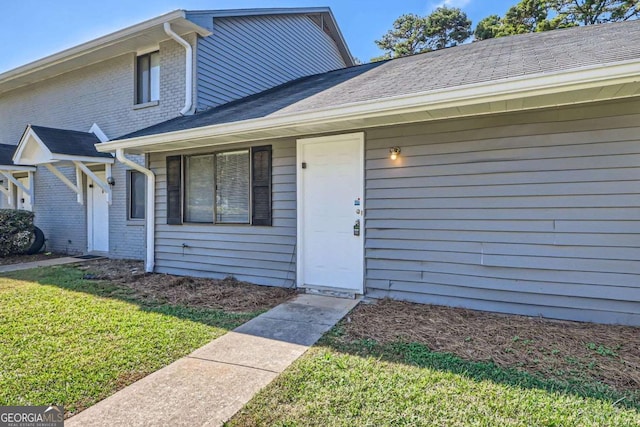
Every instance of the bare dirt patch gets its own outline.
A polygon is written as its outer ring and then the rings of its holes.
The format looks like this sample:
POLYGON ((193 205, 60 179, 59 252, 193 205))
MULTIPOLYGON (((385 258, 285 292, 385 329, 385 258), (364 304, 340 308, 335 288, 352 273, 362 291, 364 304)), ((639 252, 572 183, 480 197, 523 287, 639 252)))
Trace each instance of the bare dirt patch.
POLYGON ((252 312, 270 309, 283 302, 290 299, 297 294, 296 290, 276 287, 261 286, 239 281, 232 278, 226 278, 222 280, 145 273, 143 263, 138 261, 101 259, 87 263, 79 267, 87 272, 85 278, 93 280, 106 280, 126 288, 133 292, 136 298, 175 305, 181 305, 194 308, 223 309, 228 312, 252 312))
POLYGON ((434 351, 451 353, 466 360, 481 361, 492 361, 499 366, 523 370, 561 379, 577 378, 602 382, 618 390, 637 393, 640 388, 640 328, 621 326, 559 321, 511 315, 505 315, 455 308, 417 304, 388 300, 381 300, 371 304, 360 304, 341 325, 344 333, 341 339, 347 341, 369 339, 384 344, 401 341, 422 343, 434 351))
POLYGON ((58 258, 68 256, 64 254, 59 254, 48 252, 44 253, 39 253, 31 255, 15 255, 4 257, 0 257, 0 265, 9 265, 23 263, 39 261, 50 259, 58 258))

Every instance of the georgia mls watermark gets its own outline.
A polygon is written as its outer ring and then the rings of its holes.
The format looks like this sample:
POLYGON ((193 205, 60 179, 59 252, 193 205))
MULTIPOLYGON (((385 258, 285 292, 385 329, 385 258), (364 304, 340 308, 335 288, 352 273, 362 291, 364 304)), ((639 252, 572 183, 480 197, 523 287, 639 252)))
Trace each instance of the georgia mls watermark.
POLYGON ((64 410, 62 406, 0 406, 0 427, 64 427, 64 410))

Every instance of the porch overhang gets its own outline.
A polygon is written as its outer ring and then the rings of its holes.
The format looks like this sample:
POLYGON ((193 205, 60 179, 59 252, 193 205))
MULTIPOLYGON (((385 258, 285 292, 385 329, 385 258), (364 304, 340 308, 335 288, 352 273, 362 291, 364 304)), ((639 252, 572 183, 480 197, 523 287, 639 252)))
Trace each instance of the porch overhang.
POLYGON ((113 141, 95 145, 99 152, 113 152, 119 148, 135 154, 171 151, 287 137, 296 137, 333 132, 360 130, 376 127, 540 109, 634 97, 640 95, 640 60, 621 62, 605 66, 593 66, 552 73, 544 73, 387 98, 373 100, 308 111, 294 112, 295 104, 264 117, 113 141))
POLYGON ((5 165, 0 164, 0 181, 5 181, 8 186, 0 185, 0 193, 2 193, 6 199, 9 206, 13 206, 14 202, 14 187, 20 188, 33 202, 34 196, 32 189, 35 188, 33 184, 34 180, 33 174, 36 170, 36 167, 27 166, 5 165), (30 186, 26 187, 15 176, 16 173, 26 173, 30 186))
MULTIPOLYGON (((69 161, 73 162, 77 161, 92 164, 113 164, 115 160, 111 157, 107 157, 97 152, 93 155, 90 153, 64 153, 54 147, 49 147, 38 134, 38 128, 43 128, 28 125, 17 147, 13 158, 13 162, 20 165, 33 166, 69 161)), ((99 139, 95 136, 95 143, 100 143, 99 139)), ((63 130, 56 131, 67 132, 63 130)))
POLYGON ((105 191, 109 205, 112 199, 112 191, 107 179, 111 177, 111 168, 115 161, 113 157, 96 151, 92 144, 101 142, 99 138, 92 133, 50 128, 28 125, 21 139, 13 156, 13 163, 30 166, 44 166, 68 187, 77 194, 77 200, 80 205, 84 204, 84 195, 82 183, 83 174, 90 178, 105 191), (60 163, 66 163, 75 168, 75 184, 55 166, 60 163), (99 178, 89 167, 104 164, 107 180, 99 178))
POLYGON ((12 158, 16 147, 14 145, 0 144, 0 181, 3 181, 0 185, 0 192, 6 199, 9 206, 13 206, 14 202, 14 187, 20 188, 27 196, 32 197, 33 181, 33 173, 37 169, 32 166, 19 165, 13 164, 12 158), (29 182, 28 188, 23 185, 16 177, 16 175, 26 175, 27 175, 29 182))

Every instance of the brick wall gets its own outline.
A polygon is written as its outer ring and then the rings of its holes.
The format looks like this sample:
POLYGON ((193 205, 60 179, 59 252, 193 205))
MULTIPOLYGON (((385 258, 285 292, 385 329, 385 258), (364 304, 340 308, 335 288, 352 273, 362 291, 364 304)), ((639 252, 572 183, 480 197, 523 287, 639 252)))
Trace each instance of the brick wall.
MULTIPOLYGON (((0 143, 17 144, 26 126, 30 124, 83 131, 88 131, 93 123, 97 123, 109 138, 114 138, 177 116, 184 105, 184 89, 185 51, 179 44, 170 40, 160 44, 160 100, 158 105, 140 109, 134 109, 135 91, 135 53, 127 54, 108 60, 0 95, 0 143)), ((35 177, 35 204, 36 224, 46 232, 49 250, 73 253, 81 253, 87 250, 86 206, 77 203, 75 194, 44 167, 38 167, 35 177)), ((127 220, 126 168, 117 163, 113 168, 113 174, 116 184, 113 188, 113 202, 110 208, 110 255, 114 257, 143 259, 145 250, 144 225, 127 220)), ((61 167, 64 172, 75 182, 75 169, 61 167)), ((195 46, 196 35, 184 37, 195 46)), ((144 164, 144 156, 132 156, 139 163, 144 164)))

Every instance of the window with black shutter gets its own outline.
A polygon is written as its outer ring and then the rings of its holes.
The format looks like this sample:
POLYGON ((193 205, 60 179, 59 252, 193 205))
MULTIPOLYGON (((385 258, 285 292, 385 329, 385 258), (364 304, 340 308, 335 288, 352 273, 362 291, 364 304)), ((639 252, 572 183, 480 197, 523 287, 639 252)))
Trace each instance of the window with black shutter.
POLYGON ((253 147, 251 151, 252 161, 252 225, 271 225, 272 219, 271 210, 271 204, 272 200, 271 193, 271 146, 263 146, 259 147, 253 147))
POLYGON ((260 146, 249 149, 185 156, 175 156, 167 157, 167 224, 182 224, 183 219, 189 223, 246 224, 266 226, 272 225, 272 208, 271 185, 272 151, 271 146, 260 146))
POLYGON ((167 180, 167 224, 182 224, 182 156, 169 156, 166 158, 167 180))

